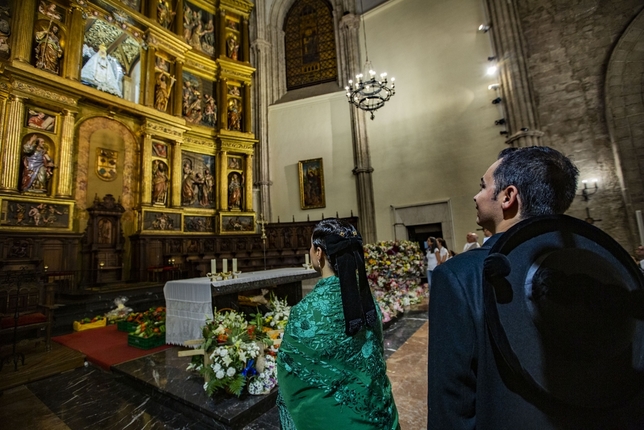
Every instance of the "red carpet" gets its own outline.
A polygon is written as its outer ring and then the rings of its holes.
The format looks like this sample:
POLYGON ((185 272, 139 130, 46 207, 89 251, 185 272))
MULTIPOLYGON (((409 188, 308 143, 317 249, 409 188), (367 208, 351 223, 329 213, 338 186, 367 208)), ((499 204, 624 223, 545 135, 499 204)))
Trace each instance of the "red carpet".
POLYGON ((110 325, 110 326, 82 331, 63 336, 53 337, 52 340, 70 348, 81 352, 87 356, 87 360, 92 363, 101 367, 106 370, 110 370, 111 366, 164 350, 171 347, 171 345, 165 345, 155 348, 146 350, 128 346, 127 341, 127 333, 118 331, 116 325, 110 325))

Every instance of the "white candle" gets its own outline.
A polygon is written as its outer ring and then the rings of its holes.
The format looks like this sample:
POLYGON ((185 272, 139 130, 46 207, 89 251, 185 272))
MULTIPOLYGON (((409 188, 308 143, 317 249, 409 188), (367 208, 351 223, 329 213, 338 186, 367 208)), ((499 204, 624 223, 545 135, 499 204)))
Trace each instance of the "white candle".
POLYGON ((213 274, 213 276, 216 272, 216 259, 211 259, 211 274, 213 274))
POLYGON ((225 274, 227 271, 227 259, 223 259, 222 261, 223 269, 222 269, 225 274))
POLYGON ((305 263, 308 265, 310 265, 310 256, 307 252, 305 255, 305 263))
POLYGON ((238 259, 234 258, 232 260, 232 269, 235 274, 237 271, 237 260, 238 259))

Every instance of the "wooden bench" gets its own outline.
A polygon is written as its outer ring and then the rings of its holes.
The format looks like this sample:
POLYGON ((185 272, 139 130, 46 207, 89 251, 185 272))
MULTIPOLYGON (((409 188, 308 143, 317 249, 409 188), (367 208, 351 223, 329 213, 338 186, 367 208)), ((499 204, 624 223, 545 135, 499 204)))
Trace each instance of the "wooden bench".
POLYGON ((55 283, 44 283, 40 272, 23 270, 0 271, 0 345, 13 344, 13 351, 10 355, 3 357, 0 363, 0 371, 5 362, 13 360, 16 370, 19 357, 24 365, 24 355, 16 351, 17 341, 25 335, 22 334, 31 332, 35 333, 38 340, 44 338, 46 349, 51 350, 51 329, 53 318, 55 283))

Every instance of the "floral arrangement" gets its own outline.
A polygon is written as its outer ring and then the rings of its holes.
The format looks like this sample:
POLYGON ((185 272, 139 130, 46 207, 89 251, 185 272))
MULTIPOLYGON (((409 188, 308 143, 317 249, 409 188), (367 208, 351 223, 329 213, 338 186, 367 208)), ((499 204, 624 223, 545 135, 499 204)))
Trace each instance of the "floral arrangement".
POLYGON ((383 315, 383 322, 387 322, 398 314, 404 312, 404 308, 420 302, 427 294, 427 284, 420 284, 424 269, 424 256, 417 242, 408 241, 382 241, 375 244, 368 244, 364 246, 366 270, 369 283, 383 315))
POLYGON ((264 315, 264 325, 273 329, 284 330, 288 321, 291 307, 288 304, 286 298, 281 299, 272 294, 267 306, 271 310, 264 315))
POLYGON ((206 355, 195 355, 187 369, 197 371, 205 377, 204 389, 209 396, 213 395, 217 390, 223 389, 230 393, 240 396, 247 384, 251 393, 269 390, 276 384, 275 370, 265 364, 271 360, 264 356, 264 349, 271 346, 273 342, 263 330, 263 318, 260 314, 250 323, 246 321, 245 315, 231 310, 227 312, 215 312, 212 320, 208 320, 202 330, 204 341, 201 347, 206 355))

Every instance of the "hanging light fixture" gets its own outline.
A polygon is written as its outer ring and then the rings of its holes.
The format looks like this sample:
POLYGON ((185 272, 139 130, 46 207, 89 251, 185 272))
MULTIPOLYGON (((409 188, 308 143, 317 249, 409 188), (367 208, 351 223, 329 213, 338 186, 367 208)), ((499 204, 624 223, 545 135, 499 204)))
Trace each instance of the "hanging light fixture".
POLYGON ((366 77, 361 73, 356 76, 356 81, 348 80, 349 85, 345 87, 346 93, 349 103, 361 109, 370 113, 370 118, 373 120, 375 116, 374 113, 386 103, 395 93, 395 78, 392 77, 390 87, 387 77, 387 73, 380 74, 380 79, 376 79, 376 74, 370 61, 368 55, 366 33, 364 18, 364 8, 361 0, 361 20, 362 22, 366 61, 364 67, 364 71, 370 76, 366 77))

